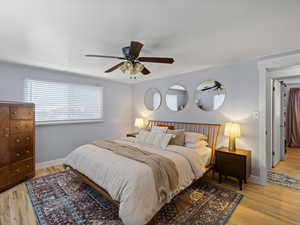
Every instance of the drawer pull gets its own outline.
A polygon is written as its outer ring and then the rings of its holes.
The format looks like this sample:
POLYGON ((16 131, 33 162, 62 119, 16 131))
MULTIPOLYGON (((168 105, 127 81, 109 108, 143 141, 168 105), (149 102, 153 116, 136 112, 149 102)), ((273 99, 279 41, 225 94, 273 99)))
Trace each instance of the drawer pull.
POLYGON ((26 153, 29 154, 31 152, 28 150, 26 150, 26 153))
POLYGON ((30 140, 30 137, 26 137, 26 140, 30 140))
POLYGON ((15 140, 17 141, 15 142, 20 143, 20 139, 19 138, 15 140))
POLYGON ((17 112, 15 111, 11 112, 14 114, 17 114, 17 112))
POLYGON ((22 155, 19 153, 17 153, 16 156, 19 157, 22 155))

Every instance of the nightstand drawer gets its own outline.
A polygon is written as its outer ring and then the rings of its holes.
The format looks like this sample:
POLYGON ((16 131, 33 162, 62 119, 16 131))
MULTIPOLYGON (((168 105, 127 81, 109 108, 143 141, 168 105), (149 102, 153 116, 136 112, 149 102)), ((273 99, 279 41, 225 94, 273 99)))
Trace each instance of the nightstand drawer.
POLYGON ((243 177, 243 176, 245 173, 245 157, 238 155, 229 154, 221 152, 217 152, 216 157, 216 170, 218 171, 222 171, 222 174, 230 176, 243 177))

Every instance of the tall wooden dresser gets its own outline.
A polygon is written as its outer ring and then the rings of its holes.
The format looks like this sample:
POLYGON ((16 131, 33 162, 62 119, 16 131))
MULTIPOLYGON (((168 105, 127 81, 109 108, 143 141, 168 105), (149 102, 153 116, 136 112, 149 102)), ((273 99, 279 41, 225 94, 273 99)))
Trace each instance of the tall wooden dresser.
POLYGON ((0 102, 0 192, 19 183, 24 180, 34 177, 35 173, 35 117, 34 104, 29 103, 7 102, 0 102))

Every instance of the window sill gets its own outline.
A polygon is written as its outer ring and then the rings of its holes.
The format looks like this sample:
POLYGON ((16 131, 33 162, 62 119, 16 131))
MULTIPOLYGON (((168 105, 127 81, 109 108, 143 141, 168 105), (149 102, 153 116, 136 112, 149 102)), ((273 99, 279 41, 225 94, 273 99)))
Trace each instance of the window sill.
POLYGON ((73 124, 78 124, 95 123, 100 123, 105 121, 102 119, 95 119, 93 120, 76 120, 60 121, 50 121, 40 122, 36 122, 36 126, 47 126, 56 125, 73 124))

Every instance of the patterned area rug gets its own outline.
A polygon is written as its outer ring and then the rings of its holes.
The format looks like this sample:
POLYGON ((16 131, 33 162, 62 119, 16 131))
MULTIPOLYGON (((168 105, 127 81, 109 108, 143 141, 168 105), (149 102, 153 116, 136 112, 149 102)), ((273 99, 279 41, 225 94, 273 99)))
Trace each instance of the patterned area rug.
MULTIPOLYGON (((76 179, 76 175, 69 171, 65 171, 59 173, 47 175, 47 176, 36 178, 26 182, 27 189, 40 225, 123 225, 122 221, 118 218, 118 208, 108 201, 103 198, 102 196, 89 186, 81 182, 80 179, 76 179)), ((151 222, 151 225, 220 225, 225 224, 244 195, 207 183, 201 179, 190 187, 178 195, 168 204, 163 207, 151 222)))
POLYGON ((295 189, 300 190, 300 177, 293 176, 281 173, 276 171, 270 170, 268 172, 268 181, 272 183, 278 184, 284 186, 295 189))

